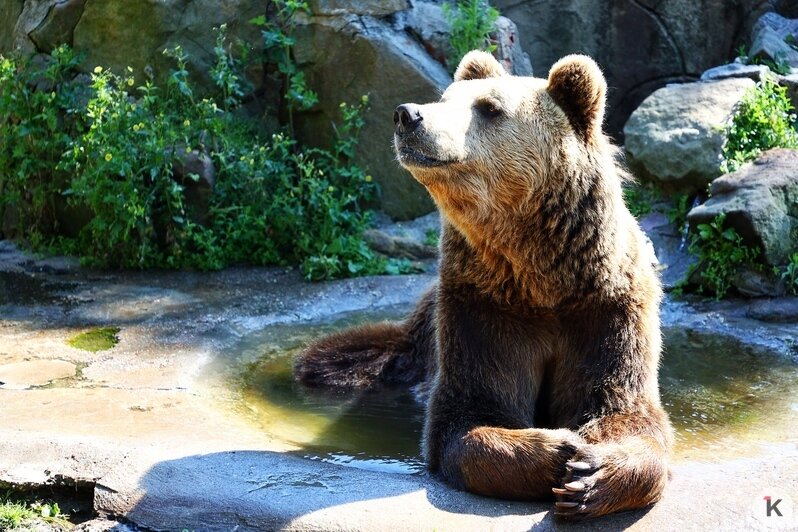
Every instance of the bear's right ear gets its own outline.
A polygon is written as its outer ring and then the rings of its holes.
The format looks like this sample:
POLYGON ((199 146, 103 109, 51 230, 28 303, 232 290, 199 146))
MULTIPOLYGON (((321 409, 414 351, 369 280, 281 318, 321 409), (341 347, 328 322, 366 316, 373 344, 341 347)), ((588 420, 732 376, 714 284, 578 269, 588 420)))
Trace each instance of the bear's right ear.
POLYGON ((489 53, 477 50, 473 50, 465 55, 454 73, 454 82, 466 80, 481 79, 505 76, 506 72, 499 62, 489 53))

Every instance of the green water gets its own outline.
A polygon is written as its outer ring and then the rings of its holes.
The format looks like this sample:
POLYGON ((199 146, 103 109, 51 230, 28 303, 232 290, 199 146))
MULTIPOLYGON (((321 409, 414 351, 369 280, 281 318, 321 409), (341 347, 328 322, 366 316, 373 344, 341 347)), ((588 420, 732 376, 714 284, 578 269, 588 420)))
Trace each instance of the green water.
MULTIPOLYGON (((381 317, 358 315, 330 326, 314 327, 285 325, 273 328, 253 340, 245 351, 246 368, 242 379, 244 404, 252 417, 273 437, 298 446, 300 455, 308 458, 374 470, 416 474, 423 469, 419 445, 423 421, 423 410, 408 389, 356 394, 308 390, 294 382, 291 367, 294 356, 309 340, 332 330, 363 321, 381 317)), ((676 460, 709 460, 755 454, 758 442, 796 441, 794 427, 798 425, 798 364, 782 358, 758 356, 735 349, 720 349, 715 341, 712 349, 681 349, 667 343, 660 375, 662 399, 677 432, 676 460)))

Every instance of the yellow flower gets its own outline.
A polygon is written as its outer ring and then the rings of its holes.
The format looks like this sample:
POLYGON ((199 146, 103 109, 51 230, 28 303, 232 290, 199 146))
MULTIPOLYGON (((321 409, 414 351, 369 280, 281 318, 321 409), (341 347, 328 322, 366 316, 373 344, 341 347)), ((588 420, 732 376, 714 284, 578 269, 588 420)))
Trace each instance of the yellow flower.
POLYGON ((109 162, 111 161, 113 157, 111 153, 106 153, 105 155, 105 159, 108 163, 109 162))
POLYGON ((373 179, 371 175, 366 175, 365 177, 365 181, 368 182, 372 182, 373 179))
POLYGON ((328 192, 332 193, 334 191, 334 187, 333 186, 329 186, 328 188, 328 192))
POLYGON ((128 86, 133 86, 134 84, 134 79, 132 78, 128 78, 127 81, 128 86))
POLYGON ((134 132, 137 132, 139 130, 139 126, 140 125, 136 124, 132 126, 134 127, 132 128, 134 132))
POLYGON ((185 150, 186 155, 187 154, 190 154, 192 152, 192 148, 191 147, 187 147, 185 150))
POLYGON ((190 127, 191 123, 189 119, 186 119, 183 123, 184 127, 190 127))
POLYGON ((94 73, 96 74, 100 74, 102 71, 103 70, 101 66, 100 67, 99 65, 94 68, 94 73))

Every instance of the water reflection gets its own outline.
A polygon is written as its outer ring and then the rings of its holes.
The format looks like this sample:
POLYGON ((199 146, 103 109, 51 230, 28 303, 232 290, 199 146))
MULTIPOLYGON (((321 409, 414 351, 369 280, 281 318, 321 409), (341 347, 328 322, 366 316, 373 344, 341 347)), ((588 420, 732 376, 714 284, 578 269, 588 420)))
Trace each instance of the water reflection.
MULTIPOLYGON (((244 357, 250 360, 243 378, 244 404, 263 429, 274 437, 298 445, 307 458, 373 470, 416 474, 423 469, 419 446, 423 421, 423 410, 408 390, 384 390, 377 393, 310 393, 294 382, 291 368, 293 357, 308 340, 331 330, 366 320, 373 320, 375 316, 353 316, 332 326, 283 326, 269 330, 248 345, 244 357)), ((676 459, 709 460, 755 453, 757 441, 781 442, 797 438, 792 428, 798 425, 798 365, 785 359, 758 356, 738 349, 725 349, 713 343, 713 348, 682 348, 667 342, 660 375, 662 399, 677 432, 676 459)))

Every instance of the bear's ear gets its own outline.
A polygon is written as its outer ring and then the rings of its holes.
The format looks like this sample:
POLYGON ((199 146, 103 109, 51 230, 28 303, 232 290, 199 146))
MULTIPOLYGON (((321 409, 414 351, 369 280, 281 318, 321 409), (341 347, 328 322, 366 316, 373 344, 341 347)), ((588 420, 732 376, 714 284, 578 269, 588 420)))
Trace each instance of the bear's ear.
POLYGON ((454 82, 466 80, 481 79, 495 77, 500 77, 506 74, 505 70, 497 60, 490 53, 474 50, 465 55, 454 73, 454 82))
POLYGON ((604 114, 605 96, 607 87, 605 79, 600 69, 593 59, 582 55, 570 55, 561 59, 552 66, 548 78, 548 93, 563 110, 577 134, 586 139, 600 130, 604 114))

